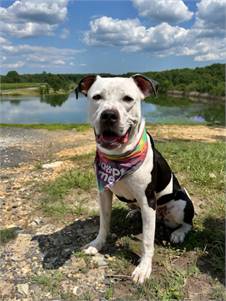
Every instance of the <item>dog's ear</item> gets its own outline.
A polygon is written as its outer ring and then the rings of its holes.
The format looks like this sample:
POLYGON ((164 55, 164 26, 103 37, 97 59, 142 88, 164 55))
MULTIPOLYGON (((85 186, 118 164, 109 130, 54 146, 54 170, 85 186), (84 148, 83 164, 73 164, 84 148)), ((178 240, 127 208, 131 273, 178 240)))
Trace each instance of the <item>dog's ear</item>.
POLYGON ((81 93, 85 95, 86 97, 88 92, 88 91, 92 85, 95 81, 96 79, 96 75, 89 75, 85 77, 79 82, 79 83, 76 89, 75 88, 76 99, 78 99, 78 94, 81 93))
POLYGON ((152 95, 157 95, 158 87, 158 82, 153 80, 153 79, 148 78, 140 74, 136 74, 131 77, 134 79, 134 80, 139 89, 141 90, 145 97, 152 95))

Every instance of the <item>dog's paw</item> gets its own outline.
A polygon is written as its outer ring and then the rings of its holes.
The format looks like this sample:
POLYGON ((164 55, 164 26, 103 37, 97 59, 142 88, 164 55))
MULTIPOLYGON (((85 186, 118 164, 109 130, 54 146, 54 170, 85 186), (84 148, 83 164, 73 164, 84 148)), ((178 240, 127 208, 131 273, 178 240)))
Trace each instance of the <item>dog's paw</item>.
POLYGON ((148 262, 146 261, 141 262, 135 269, 132 274, 132 278, 135 283, 143 284, 145 280, 149 278, 151 274, 152 270, 152 264, 150 260, 148 262))
POLYGON ((171 233, 170 240, 173 243, 182 243, 184 240, 186 234, 183 230, 179 228, 180 229, 178 229, 171 233))
POLYGON ((84 247, 84 250, 85 254, 92 255, 94 255, 98 253, 98 251, 100 251, 104 245, 104 242, 97 239, 94 240, 84 247))

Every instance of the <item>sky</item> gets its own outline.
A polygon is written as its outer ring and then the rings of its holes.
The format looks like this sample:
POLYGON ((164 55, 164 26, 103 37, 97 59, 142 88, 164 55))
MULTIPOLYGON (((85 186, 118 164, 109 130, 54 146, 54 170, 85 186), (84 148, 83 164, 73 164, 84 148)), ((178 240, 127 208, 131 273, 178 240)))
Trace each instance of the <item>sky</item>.
POLYGON ((224 64, 226 56, 225 20, 226 10, 226 0, 112 0, 0 0, 0 73, 5 74, 10 70, 15 70, 20 73, 39 73, 43 71, 57 73, 95 73, 108 72, 117 74, 131 72, 157 71, 178 68, 204 66, 219 62, 224 64))

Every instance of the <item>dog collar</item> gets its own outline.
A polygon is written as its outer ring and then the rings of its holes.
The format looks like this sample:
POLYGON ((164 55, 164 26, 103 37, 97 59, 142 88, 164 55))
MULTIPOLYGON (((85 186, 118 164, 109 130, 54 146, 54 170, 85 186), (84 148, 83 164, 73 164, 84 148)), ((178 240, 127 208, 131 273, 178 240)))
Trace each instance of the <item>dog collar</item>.
POLYGON ((132 173, 140 167, 144 160, 146 156, 148 148, 148 142, 146 129, 144 128, 143 132, 140 139, 137 144, 133 150, 128 152, 121 155, 108 155, 102 152, 98 148, 96 152, 95 167, 96 175, 99 191, 103 191, 110 188, 118 181, 124 177, 132 173))

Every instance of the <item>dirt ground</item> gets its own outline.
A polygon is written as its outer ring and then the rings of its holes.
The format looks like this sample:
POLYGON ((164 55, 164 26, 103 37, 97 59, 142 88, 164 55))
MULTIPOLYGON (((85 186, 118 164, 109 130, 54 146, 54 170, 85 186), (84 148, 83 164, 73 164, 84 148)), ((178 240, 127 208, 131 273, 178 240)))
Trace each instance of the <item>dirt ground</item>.
MULTIPOLYGON (((39 188, 43 184, 54 180, 64 172, 78 167, 78 162, 72 158, 78 155, 91 153, 95 151, 95 144, 92 130, 81 132, 75 130, 59 130, 51 131, 40 129, 27 129, 6 127, 0 129, 1 180, 0 185, 0 229, 15 229, 15 239, 0 245, 0 299, 8 301, 13 300, 23 300, 27 301, 34 300, 111 300, 111 281, 118 281, 116 292, 117 300, 129 300, 120 298, 124 295, 133 295, 133 290, 128 291, 124 284, 126 280, 125 276, 112 278, 110 269, 108 270, 109 262, 114 262, 114 257, 109 253, 104 255, 100 254, 91 260, 79 255, 71 257, 72 251, 79 251, 84 244, 94 237, 98 229, 98 219, 93 217, 78 217, 72 216, 65 220, 56 220, 44 215, 37 207, 37 203, 42 193, 39 188), (95 298, 89 295, 91 288, 95 291, 95 298), (46 269, 50 271, 48 276, 42 274, 46 269), (60 298, 57 289, 61 291, 60 298), (46 286, 50 289, 42 289, 46 286)), ((149 130, 156 141, 178 140, 215 142, 226 140, 226 130, 220 127, 163 125, 161 126, 149 126, 149 130)), ((203 274, 202 279, 193 279, 186 283, 188 294, 186 300, 206 300, 210 289, 209 278, 208 274, 203 274)), ((92 206, 96 211, 97 207, 95 201, 96 193, 94 189, 92 206)), ((171 261, 177 265, 181 264, 175 258, 171 261)), ((162 272, 160 267, 158 273, 162 272)))

